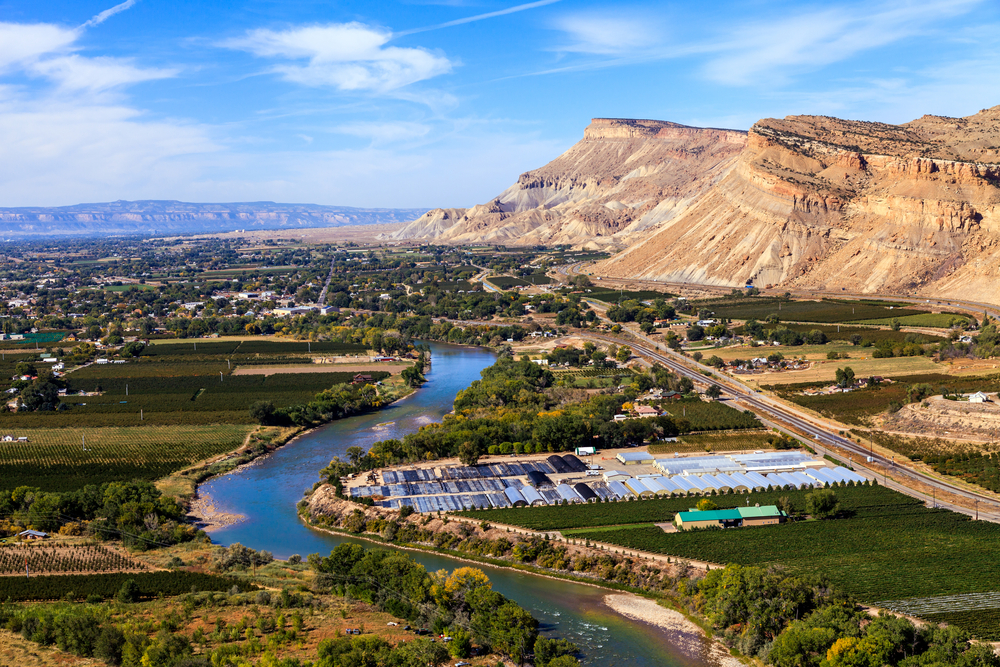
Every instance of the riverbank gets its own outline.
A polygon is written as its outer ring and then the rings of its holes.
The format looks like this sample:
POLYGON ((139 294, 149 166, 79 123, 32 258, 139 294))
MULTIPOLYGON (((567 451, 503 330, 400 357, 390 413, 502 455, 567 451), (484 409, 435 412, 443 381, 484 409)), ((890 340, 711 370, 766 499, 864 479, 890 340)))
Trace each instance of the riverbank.
POLYGON ((671 642, 690 656, 720 667, 743 667, 743 661, 732 655, 722 643, 711 637, 698 625, 677 611, 666 608, 652 600, 638 596, 618 593, 607 595, 604 599, 604 603, 616 612, 631 620, 644 622, 665 630, 670 637, 671 642))
MULTIPOLYGON (((654 598, 642 596, 656 593, 624 585, 558 571, 546 571, 537 567, 494 557, 485 557, 451 549, 445 549, 425 544, 387 540, 383 536, 364 532, 358 533, 312 522, 308 511, 300 511, 300 518, 310 528, 333 535, 355 539, 408 552, 435 553, 459 562, 518 572, 556 581, 567 581, 613 592, 603 598, 603 604, 626 619, 646 623, 666 632, 671 643, 689 657, 715 667, 742 667, 744 663, 741 659, 730 654, 729 649, 701 626, 679 611, 662 606, 654 598)), ((442 520, 425 517, 419 521, 429 528, 434 524, 458 528, 454 519, 442 520)), ((488 539, 487 532, 505 532, 493 526, 477 539, 488 539)), ((586 551, 587 547, 579 547, 579 551, 586 551)), ((571 544, 559 546, 577 547, 571 544)), ((412 518, 420 518, 415 513, 412 518)))
MULTIPOLYGON (((249 434, 241 447, 231 452, 199 463, 157 482, 157 486, 164 494, 175 498, 188 508, 188 517, 196 524, 203 524, 203 529, 211 530, 231 525, 243 515, 218 512, 206 502, 201 501, 200 486, 211 479, 231 473, 261 457, 272 453, 280 448, 294 443, 301 438, 338 420, 332 420, 308 426, 274 427, 261 426, 249 434)), ((401 383, 397 388, 399 392, 390 400, 375 409, 360 414, 369 414, 381 411, 414 394, 420 387, 412 387, 401 383)))

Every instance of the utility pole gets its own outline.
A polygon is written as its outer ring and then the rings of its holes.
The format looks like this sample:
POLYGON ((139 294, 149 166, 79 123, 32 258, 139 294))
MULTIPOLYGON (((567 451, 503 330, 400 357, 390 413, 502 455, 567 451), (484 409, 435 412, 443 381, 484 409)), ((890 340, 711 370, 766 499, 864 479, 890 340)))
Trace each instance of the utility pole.
POLYGON ((224 382, 223 381, 223 373, 224 372, 220 371, 220 383, 224 382))

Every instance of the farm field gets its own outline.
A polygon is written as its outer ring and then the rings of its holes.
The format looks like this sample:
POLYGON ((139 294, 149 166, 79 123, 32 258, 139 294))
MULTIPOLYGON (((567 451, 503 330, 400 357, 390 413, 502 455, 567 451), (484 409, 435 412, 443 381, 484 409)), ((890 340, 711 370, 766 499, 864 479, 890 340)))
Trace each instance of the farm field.
POLYGON ((65 491, 116 480, 143 479, 153 481, 201 460, 233 450, 241 446, 252 425, 223 425, 191 426, 192 425, 89 428, 17 429, 14 434, 28 436, 29 442, 0 442, 0 489, 12 489, 18 486, 34 486, 49 491, 65 491), (85 437, 87 451, 82 450, 85 437))
POLYGON ((663 409, 674 417, 687 419, 692 431, 704 431, 742 429, 759 429, 762 425, 753 414, 735 409, 722 402, 712 401, 684 400, 663 405, 663 409))
POLYGON ((9 575, 25 576, 27 570, 34 575, 148 571, 148 566, 102 544, 25 544, 14 546, 0 547, 0 576, 9 575))
POLYGON ((812 363, 809 368, 800 370, 762 373, 736 376, 742 379, 750 378, 763 385, 777 385, 797 383, 822 383, 834 381, 837 368, 849 366, 855 371, 856 377, 862 378, 874 375, 888 377, 947 372, 947 367, 937 363, 927 356, 872 358, 875 349, 838 343, 824 345, 737 347, 721 348, 702 352, 705 359, 715 355, 728 362, 738 359, 747 359, 777 352, 783 355, 785 359, 804 358, 812 363), (826 359, 829 352, 848 355, 847 359, 826 359))
POLYGON ((636 291, 592 288, 590 292, 585 292, 583 298, 602 301, 609 303, 617 303, 620 301, 630 300, 645 301, 659 299, 668 299, 676 296, 672 293, 647 290, 642 290, 636 291))
MULTIPOLYGON (((915 384, 930 384, 936 394, 943 388, 956 393, 969 393, 977 391, 993 392, 1000 391, 1000 375, 978 376, 954 376, 941 373, 927 373, 893 378, 897 381, 871 389, 862 389, 846 393, 812 396, 802 395, 797 392, 810 383, 805 383, 801 386, 789 385, 775 387, 780 397, 826 416, 848 424, 863 425, 866 418, 889 409, 890 403, 906 404, 908 387, 915 384)), ((856 368, 849 360, 846 365, 856 368)), ((859 378, 864 376, 858 371, 859 378)))
POLYGON ((770 449, 771 445, 767 440, 773 435, 767 431, 739 431, 731 433, 698 433, 686 434, 680 437, 678 442, 656 443, 649 445, 648 450, 650 454, 670 454, 674 452, 729 451, 744 450, 770 449))
POLYGON ((535 285, 548 285, 553 281, 546 275, 541 273, 539 274, 534 274, 520 278, 509 276, 493 276, 485 279, 490 283, 499 288, 504 290, 508 290, 514 287, 519 287, 535 285))
MULTIPOLYGON (((916 315, 909 315, 897 318, 902 326, 941 328, 947 329, 957 324, 965 325, 968 321, 968 317, 951 313, 924 313, 916 315)), ((861 324, 880 325, 887 326, 892 324, 894 318, 884 318, 880 319, 866 320, 857 322, 861 324)))
MULTIPOLYGON (((840 518, 736 530, 667 533, 655 528, 574 534, 574 539, 592 539, 682 558, 751 565, 781 564, 792 572, 825 574, 835 586, 867 602, 994 592, 1000 581, 1000 526, 941 509, 928 509, 919 501, 882 487, 837 487, 841 505, 840 518)), ((983 637, 1000 636, 1000 627, 978 625, 967 628, 983 637)), ((785 491, 798 511, 804 510, 805 491, 785 491)), ((712 498, 722 507, 740 503, 740 496, 712 498)), ((767 494, 752 494, 751 500, 765 504, 772 500, 767 494)))
MULTIPOLYGON (((160 595, 173 596, 199 591, 227 591, 237 582, 233 579, 221 576, 185 571, 159 571, 155 572, 109 573, 74 575, 46 575, 28 578, 14 577, 6 578, 3 582, 5 598, 14 601, 43 600, 61 600, 70 592, 77 601, 93 596, 103 599, 113 598, 127 579, 134 581, 138 588, 138 597, 142 599, 153 599, 160 595)), ((240 580, 239 586, 242 591, 259 589, 256 585, 240 580)))
POLYGON ((922 314, 926 311, 911 308, 908 304, 874 301, 856 301, 825 299, 819 301, 811 300, 800 300, 786 301, 778 298, 759 297, 737 300, 708 300, 692 302, 693 307, 708 309, 714 316, 742 320, 752 319, 763 320, 775 314, 783 321, 829 323, 865 321, 886 318, 890 319, 922 314))
MULTIPOLYGON (((820 331, 825 334, 830 341, 849 341, 854 334, 862 335, 862 341, 868 341, 875 344, 881 341, 890 341, 896 343, 904 343, 912 333, 903 330, 895 331, 888 328, 879 328, 875 326, 856 326, 842 325, 781 323, 780 325, 790 330, 805 333, 813 331, 820 331)), ((917 335, 929 342, 941 342, 945 337, 922 333, 917 335)), ((734 332, 738 334, 742 333, 742 327, 735 327, 734 332)), ((772 328, 775 325, 765 325, 765 329, 772 328)), ((884 325, 889 326, 891 320, 884 325)))
MULTIPOLYGON (((73 391, 100 392, 100 395, 69 395, 61 399, 71 409, 58 411, 10 413, 0 417, 0 429, 71 427, 142 426, 230 424, 253 424, 248 408, 257 400, 269 400, 278 408, 307 403, 319 392, 338 384, 351 382, 355 373, 338 369, 335 364, 316 366, 326 372, 258 374, 244 375, 231 374, 224 361, 197 363, 184 361, 176 363, 133 363, 118 365, 92 365, 67 375, 73 391)), ((364 370, 377 381, 390 376, 387 371, 364 370)))

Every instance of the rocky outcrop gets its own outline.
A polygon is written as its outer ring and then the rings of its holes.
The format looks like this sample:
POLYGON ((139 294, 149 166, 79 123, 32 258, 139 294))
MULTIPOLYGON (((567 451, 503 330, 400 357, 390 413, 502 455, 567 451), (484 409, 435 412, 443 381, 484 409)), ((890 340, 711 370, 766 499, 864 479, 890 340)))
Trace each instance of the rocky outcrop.
POLYGON ((615 276, 703 282, 725 285, 760 284, 876 292, 922 292, 993 301, 1000 285, 997 269, 1000 211, 1000 111, 999 106, 963 120, 928 117, 900 126, 807 116, 763 120, 754 125, 734 168, 691 206, 638 243, 598 266, 597 272, 615 276))
POLYGON ((746 134, 738 131, 695 128, 662 121, 619 119, 594 119, 584 132, 584 139, 547 165, 521 175, 516 183, 490 202, 472 208, 456 218, 432 212, 394 234, 393 238, 432 239, 456 243, 488 241, 516 245, 561 244, 625 247, 645 229, 673 218, 731 168, 745 143, 746 134))

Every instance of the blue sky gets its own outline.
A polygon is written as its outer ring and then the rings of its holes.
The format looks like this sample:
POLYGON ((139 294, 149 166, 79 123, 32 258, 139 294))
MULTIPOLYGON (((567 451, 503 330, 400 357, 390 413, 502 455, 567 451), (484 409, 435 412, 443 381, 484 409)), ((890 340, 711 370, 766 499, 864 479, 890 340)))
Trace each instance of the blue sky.
POLYGON ((624 3, 554 0, 523 3, 486 0, 415 0, 399 2, 131 0, 125 2, 0 0, 0 206, 60 205, 121 199, 177 199, 189 201, 283 201, 371 207, 470 206, 499 194, 523 172, 546 163, 578 140, 591 117, 653 118, 694 125, 746 129, 761 117, 816 114, 898 123, 929 113, 961 117, 1000 103, 1000 4, 993 0, 822 2, 741 1, 624 3))

